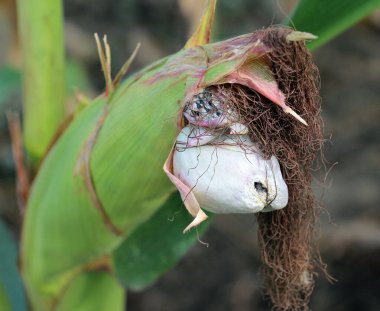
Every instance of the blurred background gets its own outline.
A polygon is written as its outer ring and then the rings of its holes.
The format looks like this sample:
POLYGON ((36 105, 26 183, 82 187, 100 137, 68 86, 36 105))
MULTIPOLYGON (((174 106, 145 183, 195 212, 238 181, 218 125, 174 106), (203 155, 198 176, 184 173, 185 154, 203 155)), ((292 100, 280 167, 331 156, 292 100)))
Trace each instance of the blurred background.
MULTIPOLYGON (((371 310, 380 310, 380 56, 380 11, 377 11, 354 27, 314 52, 315 60, 320 69, 322 84, 321 92, 325 125, 327 167, 329 173, 324 183, 325 172, 316 175, 315 190, 325 209, 321 216, 320 245, 322 256, 328 265, 330 274, 338 281, 334 284, 328 283, 321 275, 318 279, 311 304, 312 310, 371 310)), ((72 82, 68 86, 73 95, 78 88, 91 97, 102 91, 103 79, 92 33, 107 34, 112 49, 113 71, 117 71, 139 41, 142 47, 132 67, 132 73, 155 60, 181 49, 200 17, 204 0, 101 0, 65 0, 65 30, 68 67, 66 74, 72 82)), ((215 216, 212 226, 202 238, 209 246, 197 243, 178 265, 152 286, 142 292, 130 292, 128 298, 128 310, 190 310, 270 310, 262 295, 259 254, 256 241, 256 221, 254 215, 215 216)), ((0 215, 17 236, 21 222, 18 213, 15 192, 14 168, 5 113, 9 109, 21 111, 20 53, 17 40, 15 0, 0 0, 0 215)), ((290 12, 297 1, 285 0, 219 0, 214 40, 218 40, 248 32, 273 24, 279 24, 290 12)))

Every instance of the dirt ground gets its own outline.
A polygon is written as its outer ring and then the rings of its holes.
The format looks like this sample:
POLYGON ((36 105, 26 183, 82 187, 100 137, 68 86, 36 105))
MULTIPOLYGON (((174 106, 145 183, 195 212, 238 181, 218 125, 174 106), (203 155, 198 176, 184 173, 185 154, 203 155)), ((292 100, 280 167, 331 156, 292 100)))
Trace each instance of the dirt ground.
MULTIPOLYGON (((323 116, 325 121, 326 155, 331 170, 323 188, 316 175, 315 190, 326 209, 321 218, 320 244, 322 256, 327 263, 331 274, 337 281, 334 285, 319 277, 311 302, 311 310, 358 311, 380 311, 380 83, 380 18, 372 16, 313 53, 319 67, 322 83, 323 116)), ((198 310, 269 310, 268 302, 263 299, 261 292, 260 262, 256 239, 256 221, 253 215, 216 216, 212 225, 202 239, 210 244, 208 248, 199 243, 195 245, 179 264, 152 286, 140 292, 130 292, 128 296, 128 310, 163 310, 167 311, 198 310)), ((183 4, 187 1, 164 0, 158 1, 116 0, 111 2, 96 0, 65 0, 65 6, 68 55, 82 63, 90 77, 94 90, 102 88, 102 78, 92 37, 92 32, 107 33, 112 47, 114 69, 119 68, 139 40, 143 47, 132 69, 136 70, 156 59, 180 49, 185 41, 195 15, 183 4)), ((224 38, 253 30, 282 20, 284 14, 275 1, 220 1, 217 31, 217 38, 224 38)), ((14 196, 13 166, 3 110, 7 107, 20 108, 20 94, 16 91, 1 108, 0 123, 0 213, 14 229, 19 225, 14 196)), ((0 51, 0 61, 5 62, 7 57, 3 47, 0 51)), ((0 31, 0 38, 9 36, 6 31, 0 31)))

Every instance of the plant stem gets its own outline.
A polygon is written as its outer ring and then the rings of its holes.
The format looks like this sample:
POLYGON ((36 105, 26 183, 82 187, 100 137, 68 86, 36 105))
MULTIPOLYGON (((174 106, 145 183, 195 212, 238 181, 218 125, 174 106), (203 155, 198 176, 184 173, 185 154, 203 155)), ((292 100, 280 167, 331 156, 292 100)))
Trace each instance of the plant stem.
POLYGON ((23 62, 24 129, 23 134, 26 149, 31 160, 35 162, 41 158, 60 123, 65 115, 64 90, 64 50, 62 1, 58 0, 21 0, 17 1, 18 9, 18 19, 23 62))

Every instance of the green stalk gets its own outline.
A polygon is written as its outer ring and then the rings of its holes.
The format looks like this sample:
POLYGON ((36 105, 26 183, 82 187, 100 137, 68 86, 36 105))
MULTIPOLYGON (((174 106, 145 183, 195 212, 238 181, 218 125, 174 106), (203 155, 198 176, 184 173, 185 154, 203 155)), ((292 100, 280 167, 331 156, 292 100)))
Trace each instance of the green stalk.
POLYGON ((24 112, 24 138, 26 149, 32 161, 38 161, 45 152, 50 141, 65 113, 64 90, 64 47, 62 2, 58 0, 21 0, 17 1, 18 9, 18 17, 23 64, 24 112))

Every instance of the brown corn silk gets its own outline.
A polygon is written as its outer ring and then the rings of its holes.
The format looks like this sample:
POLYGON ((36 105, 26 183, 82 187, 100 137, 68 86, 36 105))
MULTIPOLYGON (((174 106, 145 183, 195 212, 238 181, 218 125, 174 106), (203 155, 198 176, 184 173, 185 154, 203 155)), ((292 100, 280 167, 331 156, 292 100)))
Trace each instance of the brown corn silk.
POLYGON ((314 241, 315 225, 318 219, 319 207, 315 199, 311 186, 311 171, 322 153, 323 133, 319 92, 319 73, 304 42, 288 42, 285 37, 291 30, 284 27, 271 27, 260 31, 262 35, 262 42, 271 50, 265 56, 278 83, 280 90, 285 94, 286 104, 302 117, 307 122, 308 126, 302 124, 292 116, 284 113, 283 109, 255 91, 238 84, 220 84, 215 91, 229 100, 229 105, 235 106, 239 114, 240 122, 247 126, 252 141, 256 142, 261 152, 268 158, 273 155, 279 160, 284 178, 288 186, 289 194, 289 205, 280 211, 256 214, 259 226, 258 238, 263 264, 262 270, 265 280, 266 290, 277 310, 306 310, 314 284, 315 270, 318 267, 325 271, 314 241))

